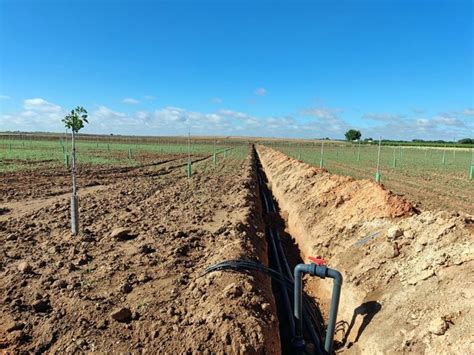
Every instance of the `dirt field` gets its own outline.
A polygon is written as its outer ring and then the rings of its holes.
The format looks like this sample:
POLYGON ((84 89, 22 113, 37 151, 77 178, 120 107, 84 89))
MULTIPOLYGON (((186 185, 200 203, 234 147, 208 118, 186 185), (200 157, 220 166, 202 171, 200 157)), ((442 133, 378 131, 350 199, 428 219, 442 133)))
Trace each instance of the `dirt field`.
MULTIPOLYGON (((344 280, 339 317, 339 349, 344 352, 372 354, 377 353, 470 353, 474 352, 473 322, 474 290, 474 245, 473 241, 474 217, 466 214, 442 212, 417 212, 407 200, 393 194, 371 181, 332 175, 321 169, 317 169, 269 148, 259 147, 258 152, 272 189, 288 225, 288 231, 297 243, 304 260, 311 256, 321 256, 328 260, 330 266, 342 272, 344 280)), ((314 278, 306 282, 307 292, 318 299, 326 314, 332 283, 314 278)))
POLYGON ((205 267, 226 259, 247 258, 266 262, 266 246, 263 236, 254 173, 250 160, 228 158, 212 170, 208 160, 195 164, 193 178, 187 179, 184 175, 183 159, 166 163, 144 161, 148 166, 137 169, 82 169, 79 180, 82 235, 73 239, 68 232, 68 205, 69 175, 61 173, 41 171, 5 174, 1 177, 0 264, 1 277, 0 346, 6 352, 29 351, 54 352, 141 351, 175 353, 189 352, 238 353, 279 353, 278 322, 269 280, 263 277, 227 272, 217 272, 202 276, 205 267))
MULTIPOLYGON (((0 349, 6 353, 31 352, 89 353, 94 352, 209 353, 280 353, 291 348, 277 317, 282 314, 281 297, 267 275, 255 273, 222 271, 204 274, 205 268, 224 260, 239 259, 259 261, 268 266, 268 254, 255 157, 243 154, 230 154, 214 167, 208 154, 194 154, 193 175, 189 180, 184 173, 186 157, 179 154, 149 154, 141 155, 140 166, 82 165, 79 171, 81 235, 73 238, 69 232, 70 175, 66 169, 36 168, 30 171, 4 173, 0 175, 0 337, 0 349)), ((311 256, 323 256, 344 278, 336 338, 337 352, 358 353, 474 353, 473 274, 473 216, 462 213, 420 211, 405 199, 370 181, 338 176, 297 161, 269 148, 259 146, 257 150, 266 178, 279 207, 266 223, 280 221, 282 242, 291 266, 311 256)), ((327 317, 332 282, 305 277, 305 291, 327 317)))

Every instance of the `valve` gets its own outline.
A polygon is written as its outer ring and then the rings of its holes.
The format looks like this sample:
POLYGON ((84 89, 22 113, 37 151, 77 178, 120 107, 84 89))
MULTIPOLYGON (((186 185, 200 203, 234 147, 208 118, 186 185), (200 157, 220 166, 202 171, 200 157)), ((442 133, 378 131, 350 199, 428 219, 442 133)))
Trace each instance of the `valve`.
POLYGON ((311 261, 310 262, 319 266, 327 265, 327 260, 319 256, 314 257, 312 256, 311 256, 307 258, 311 261))

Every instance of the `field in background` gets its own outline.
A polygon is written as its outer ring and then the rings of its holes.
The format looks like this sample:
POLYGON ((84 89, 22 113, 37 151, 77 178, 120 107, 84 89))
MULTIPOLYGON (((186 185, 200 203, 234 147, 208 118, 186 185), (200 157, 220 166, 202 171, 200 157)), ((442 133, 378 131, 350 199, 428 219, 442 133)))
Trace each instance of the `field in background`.
MULTIPOLYGON (((396 193, 405 195, 409 199, 415 202, 419 202, 422 208, 460 210, 468 213, 472 213, 474 194, 473 180, 468 179, 472 162, 473 149, 446 149, 439 147, 406 147, 388 146, 382 145, 381 150, 380 167, 383 184, 396 193)), ((375 179, 375 175, 377 163, 377 145, 338 143, 324 143, 323 160, 323 165, 329 172, 342 175, 348 175, 358 179, 364 178, 375 179)), ((321 143, 297 143, 267 142, 266 144, 288 155, 314 166, 319 167, 321 158, 321 143)))
MULTIPOLYGON (((188 156, 188 138, 180 137, 148 138, 142 137, 87 136, 79 136, 76 143, 77 157, 80 164, 91 165, 108 165, 121 167, 142 165, 146 155, 150 158, 168 155, 188 156)), ((10 172, 43 168, 55 168, 66 167, 67 159, 66 155, 70 153, 71 147, 70 137, 63 135, 12 135, 10 136, 0 136, 0 172, 10 172)), ((222 139, 215 139, 197 138, 191 137, 190 151, 193 156, 202 156, 220 153, 231 147, 243 146, 242 142, 238 142, 222 139)), ((240 150, 235 150, 233 154, 239 154, 240 150)))
MULTIPOLYGON (((382 145, 381 152, 380 167, 383 184, 396 193, 404 195, 424 208, 435 209, 448 209, 457 211, 472 212, 474 197, 473 180, 469 179, 470 168, 473 163, 473 148, 394 146, 382 145)), ((374 180, 377 163, 377 144, 362 144, 332 141, 315 141, 247 138, 237 137, 191 137, 190 151, 192 156, 197 157, 212 156, 216 151, 216 159, 223 159, 225 154, 242 155, 242 159, 247 153, 246 145, 250 142, 265 144, 319 168, 321 157, 321 144, 324 142, 323 165, 331 173, 351 176, 357 179, 365 178, 374 180), (232 147, 236 149, 224 154, 223 151, 232 147)), ((131 167, 149 164, 173 155, 178 158, 186 158, 188 153, 188 137, 137 137, 80 135, 77 144, 77 153, 80 166, 92 169, 96 166, 131 167)), ((61 171, 66 170, 65 157, 70 150, 70 138, 63 134, 5 134, 0 137, 0 173, 41 169, 53 169, 61 171)), ((204 166, 214 164, 211 158, 204 166)))

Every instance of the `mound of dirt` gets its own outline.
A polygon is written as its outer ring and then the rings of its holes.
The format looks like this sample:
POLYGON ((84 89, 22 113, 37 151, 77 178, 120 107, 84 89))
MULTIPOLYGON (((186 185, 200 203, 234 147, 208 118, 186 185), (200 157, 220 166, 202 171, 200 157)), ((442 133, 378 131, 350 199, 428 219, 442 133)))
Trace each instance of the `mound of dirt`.
MULTIPOLYGON (((474 217, 467 215, 443 212, 423 212, 416 215, 410 203, 373 182, 334 175, 300 162, 268 147, 259 146, 257 150, 274 195, 287 218, 289 233, 295 238, 303 257, 319 255, 329 260, 329 266, 342 271, 344 282, 339 317, 338 338, 340 348, 349 353, 398 353, 403 352, 432 353, 472 353, 474 341, 472 334, 474 294, 473 280, 474 252, 473 235, 474 217)), ((306 290, 320 301, 326 312, 332 286, 329 281, 312 279, 306 281, 306 290)))
MULTIPOLYGON (((193 178, 186 178, 182 167, 160 176, 161 165, 127 174, 119 174, 121 178, 102 180, 101 190, 80 189, 80 213, 83 233, 77 237, 70 237, 68 218, 68 196, 48 197, 47 188, 55 189, 56 185, 43 183, 43 197, 25 206, 22 202, 23 195, 12 194, 4 207, 12 206, 13 213, 4 214, 0 223, 0 298, 0 352, 102 353, 111 351, 115 353, 261 353, 280 354, 278 322, 269 278, 261 275, 221 271, 203 275, 205 267, 227 259, 247 258, 267 263, 266 246, 259 208, 254 162, 227 158, 211 169, 203 163, 195 165, 193 178)), ((20 190, 23 183, 12 178, 10 188, 20 190)), ((87 176, 81 176, 82 187, 91 181, 87 176)), ((68 179, 62 188, 68 188, 68 179)))

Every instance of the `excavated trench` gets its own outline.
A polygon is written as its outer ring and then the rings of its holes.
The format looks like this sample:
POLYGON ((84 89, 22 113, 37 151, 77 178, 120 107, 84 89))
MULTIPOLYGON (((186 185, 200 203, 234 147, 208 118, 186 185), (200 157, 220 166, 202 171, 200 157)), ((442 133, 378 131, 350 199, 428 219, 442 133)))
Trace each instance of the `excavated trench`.
MULTIPOLYGON (((272 191, 282 210, 287 229, 298 245, 298 253, 305 262, 313 261, 311 257, 324 256, 331 268, 338 270, 344 278, 335 331, 335 348, 349 354, 371 353, 472 353, 472 345, 465 331, 473 327, 472 298, 465 295, 466 284, 473 282, 467 276, 472 269, 473 258, 472 223, 474 216, 431 211, 417 211, 408 200, 388 190, 382 185, 370 180, 356 180, 349 177, 332 174, 323 169, 318 169, 265 146, 256 146, 256 150, 272 191)), ((308 276, 305 280, 305 290, 320 303, 320 311, 327 315, 328 301, 332 298, 331 281, 308 276)), ((286 244, 286 251, 292 250, 286 244)))
MULTIPOLYGON (((258 154, 255 150, 253 152, 257 166, 257 174, 266 238, 268 247, 269 267, 283 276, 288 281, 285 286, 280 282, 273 280, 272 287, 277 307, 277 313, 279 321, 281 348, 283 354, 294 354, 296 350, 293 344, 295 335, 294 300, 293 271, 296 265, 304 262, 299 249, 293 238, 288 232, 285 219, 268 185, 268 181, 259 159, 258 154)), ((311 354, 324 354, 324 346, 325 326, 323 318, 316 300, 303 293, 305 304, 303 318, 304 323, 303 334, 306 343, 304 353, 311 354)))

